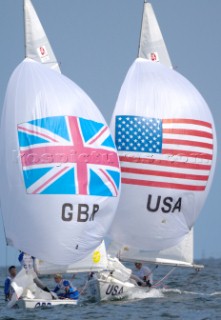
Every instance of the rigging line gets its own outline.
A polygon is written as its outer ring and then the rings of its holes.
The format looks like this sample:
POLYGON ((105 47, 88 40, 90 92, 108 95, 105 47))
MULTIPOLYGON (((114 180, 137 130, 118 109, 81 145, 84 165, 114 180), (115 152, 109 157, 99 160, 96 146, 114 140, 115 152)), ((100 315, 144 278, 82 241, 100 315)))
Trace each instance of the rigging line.
POLYGON ((154 288, 158 286, 162 283, 163 283, 164 280, 168 278, 168 277, 176 268, 177 267, 173 267, 165 276, 152 286, 152 288, 154 288))
MULTIPOLYGON (((5 241, 5 263, 3 263, 3 265, 5 269, 5 274, 7 277, 7 272, 8 274, 7 269, 8 255, 8 251, 7 249, 8 245, 6 237, 6 234, 4 222, 2 212, 0 213, 1 217, 2 223, 4 235, 5 241)), ((2 211, 1 206, 1 202, 0 205, 0 211, 2 211)))
POLYGON ((5 272, 5 276, 6 278, 8 273, 7 268, 8 254, 7 255, 8 251, 7 253, 8 249, 7 251, 7 246, 5 246, 5 262, 4 266, 5 272))
POLYGON ((150 271, 147 275, 149 277, 154 271, 154 270, 158 268, 158 265, 155 265, 150 271))
POLYGON ((194 281, 196 278, 197 275, 198 277, 200 270, 201 269, 195 269, 195 273, 190 277, 188 281, 188 285, 193 283, 193 279, 194 281))

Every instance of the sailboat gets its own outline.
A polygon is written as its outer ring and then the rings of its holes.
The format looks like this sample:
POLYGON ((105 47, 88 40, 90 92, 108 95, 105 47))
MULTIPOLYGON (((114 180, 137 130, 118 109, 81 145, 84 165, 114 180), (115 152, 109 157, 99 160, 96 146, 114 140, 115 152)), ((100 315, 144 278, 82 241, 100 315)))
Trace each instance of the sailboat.
MULTIPOLYGON (((37 258, 38 262, 37 267, 39 274, 49 273, 98 270, 106 267, 106 255, 103 239, 113 220, 120 193, 120 173, 118 155, 108 127, 101 113, 86 93, 72 81, 60 73, 60 68, 46 35, 30 0, 24 0, 26 47, 26 57, 16 68, 10 78, 6 92, 2 115, 0 133, 1 138, 0 147, 1 180, 0 189, 1 209, 5 231, 6 243, 37 258)), ((76 301, 52 299, 51 294, 36 289, 34 293, 27 285, 31 280, 22 270, 12 283, 16 296, 15 302, 22 303, 26 308, 62 304, 76 304, 76 301)))
MULTIPOLYGON (((206 102, 194 86, 180 74, 173 70, 170 58, 151 4, 145 1, 138 57, 131 66, 122 85, 112 117, 111 128, 119 154, 121 167, 122 181, 121 197, 110 233, 111 244, 107 251, 111 254, 115 254, 122 262, 149 262, 164 265, 199 268, 193 261, 193 227, 207 197, 213 178, 216 156, 216 136, 213 118, 206 102)), ((97 279, 92 280, 90 286, 95 289, 97 299, 104 300, 126 297, 138 286, 131 281, 129 271, 127 279, 116 277, 114 273, 105 272, 98 274, 97 279)), ((119 275, 118 269, 113 271, 119 275)), ((142 288, 146 291, 153 289, 142 288)))

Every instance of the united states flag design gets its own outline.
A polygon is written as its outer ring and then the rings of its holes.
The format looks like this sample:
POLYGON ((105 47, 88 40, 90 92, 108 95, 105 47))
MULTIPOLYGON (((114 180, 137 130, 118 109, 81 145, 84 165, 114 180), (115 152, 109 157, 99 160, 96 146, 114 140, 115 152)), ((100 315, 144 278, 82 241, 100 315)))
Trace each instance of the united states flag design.
POLYGON ((205 190, 211 167, 213 155, 213 136, 212 125, 208 122, 198 120, 177 118, 178 119, 166 119, 150 118, 128 115, 118 115, 116 119, 115 135, 117 148, 120 158, 122 178, 122 183, 134 185, 197 191, 201 191, 205 190))
POLYGON ((115 146, 107 126, 98 122, 74 116, 57 116, 38 119, 20 124, 18 126, 18 137, 21 161, 24 180, 27 193, 34 194, 72 194, 114 197, 118 195, 120 180, 120 172, 118 158, 115 146))

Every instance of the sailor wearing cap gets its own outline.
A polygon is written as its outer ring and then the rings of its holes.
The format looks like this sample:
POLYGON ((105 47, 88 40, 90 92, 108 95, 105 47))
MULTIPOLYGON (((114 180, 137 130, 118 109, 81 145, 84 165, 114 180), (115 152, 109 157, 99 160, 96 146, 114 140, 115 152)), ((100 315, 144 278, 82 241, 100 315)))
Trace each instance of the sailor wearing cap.
POLYGON ((75 300, 79 298, 79 293, 77 289, 78 288, 73 287, 70 281, 63 278, 61 274, 55 274, 54 279, 57 285, 53 291, 54 292, 59 296, 57 297, 64 299, 64 298, 71 299, 75 299, 75 300))

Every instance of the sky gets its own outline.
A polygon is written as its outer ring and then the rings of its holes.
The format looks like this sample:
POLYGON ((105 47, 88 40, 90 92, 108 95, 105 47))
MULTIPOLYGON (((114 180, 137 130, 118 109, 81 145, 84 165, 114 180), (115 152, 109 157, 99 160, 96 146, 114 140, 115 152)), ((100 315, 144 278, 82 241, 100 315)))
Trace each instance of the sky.
MULTIPOLYGON (((31 0, 45 30, 56 56, 61 66, 62 73, 79 85, 91 97, 109 124, 117 97, 127 71, 137 56, 143 7, 143 0, 31 0)), ((216 127, 218 144, 216 169, 210 193, 195 225, 194 245, 195 259, 214 257, 221 258, 221 217, 219 205, 219 183, 221 179, 221 173, 219 141, 221 134, 221 111, 220 104, 221 64, 220 59, 221 43, 219 35, 221 28, 221 0, 203 0, 199 1, 187 0, 183 1, 171 0, 152 0, 151 2, 164 37, 173 66, 197 88, 207 102, 214 118, 216 127)), ((23 0, 0 0, 0 40, 1 44, 0 57, 0 110, 1 112, 7 83, 13 70, 24 58, 24 43, 23 0)), ((12 249, 6 250, 3 225, 0 216, 0 266, 17 262, 17 251, 12 249)))

